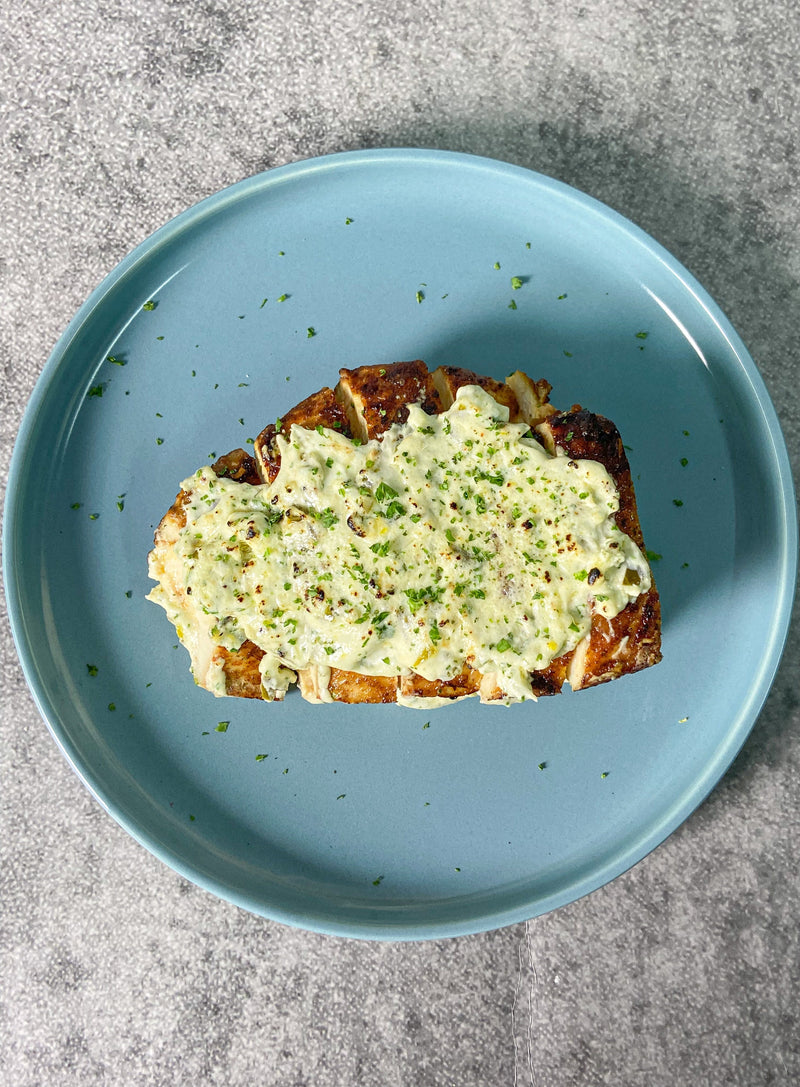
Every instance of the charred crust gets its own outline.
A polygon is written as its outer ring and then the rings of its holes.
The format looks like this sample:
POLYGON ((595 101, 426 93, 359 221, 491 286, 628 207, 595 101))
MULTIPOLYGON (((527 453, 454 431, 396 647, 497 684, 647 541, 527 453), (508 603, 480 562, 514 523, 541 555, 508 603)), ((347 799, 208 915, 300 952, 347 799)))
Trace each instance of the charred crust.
POLYGON ((537 697, 550 696, 560 693, 566 678, 568 664, 573 654, 569 653, 553 660, 547 668, 532 673, 530 677, 533 694, 537 697))
POLYGON ((254 445, 262 482, 272 483, 279 473, 280 457, 277 440, 279 432, 287 439, 294 424, 310 429, 320 426, 335 430, 347 437, 352 436, 346 413, 332 389, 326 387, 308 397, 292 408, 276 423, 270 424, 256 437, 254 445))
POLYGON ((217 459, 212 465, 212 469, 218 477, 231 479, 236 482, 241 482, 256 485, 261 482, 257 469, 255 459, 242 449, 237 449, 217 459))
POLYGON ((378 437, 394 424, 408 421, 408 404, 417 404, 429 415, 442 413, 444 407, 425 363, 420 360, 397 362, 383 366, 370 365, 351 370, 344 368, 340 370, 340 382, 336 392, 340 399, 351 401, 351 408, 361 420, 368 438, 378 437))
POLYGON ((593 460, 603 465, 613 480, 619 493, 619 508, 614 518, 618 527, 642 549, 643 541, 629 464, 619 431, 613 422, 602 416, 591 413, 576 405, 569 411, 554 415, 547 421, 555 446, 565 451, 571 458, 593 460))
POLYGON ((403 678, 401 685, 401 690, 404 697, 441 698, 455 699, 479 693, 482 677, 481 673, 473 669, 467 668, 456 676, 445 680, 428 680, 416 674, 403 678))

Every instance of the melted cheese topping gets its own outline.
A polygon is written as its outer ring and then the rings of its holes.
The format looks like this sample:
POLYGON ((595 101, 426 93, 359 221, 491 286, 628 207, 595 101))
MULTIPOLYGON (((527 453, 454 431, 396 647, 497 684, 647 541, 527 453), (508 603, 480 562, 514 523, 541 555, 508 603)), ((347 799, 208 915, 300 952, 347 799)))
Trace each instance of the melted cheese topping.
POLYGON ((532 697, 530 674, 572 649, 589 633, 593 610, 612 618, 650 586, 649 566, 637 545, 614 524, 619 501, 614 482, 600 463, 547 454, 524 425, 508 423, 508 410, 478 386, 462 387, 449 411, 433 417, 411 404, 407 423, 393 425, 380 439, 360 445, 333 430, 293 427, 289 439, 278 436, 282 467, 273 484, 256 486, 228 481, 205 467, 184 483, 186 523, 161 557, 151 554, 151 575, 161 583, 149 596, 164 607, 191 653, 196 680, 224 694, 208 644, 236 649, 248 638, 265 652, 261 667, 265 698, 281 697, 300 669, 334 667, 373 676, 418 674, 429 680, 453 678, 468 664, 483 673, 495 673, 508 702, 532 697))

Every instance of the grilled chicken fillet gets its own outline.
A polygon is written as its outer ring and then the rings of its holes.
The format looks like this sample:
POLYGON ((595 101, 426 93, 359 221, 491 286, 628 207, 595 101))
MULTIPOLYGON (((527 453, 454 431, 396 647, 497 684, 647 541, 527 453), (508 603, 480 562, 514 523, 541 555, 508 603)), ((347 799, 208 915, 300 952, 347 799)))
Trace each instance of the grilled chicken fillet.
MULTIPOLYGON (((523 687, 534 697, 558 693, 566 681, 576 691, 652 666, 660 660, 660 600, 647 565, 629 465, 618 430, 610 421, 576 406, 560 413, 549 402, 550 385, 517 371, 502 383, 464 369, 442 367, 431 373, 421 360, 340 370, 339 384, 313 394, 263 430, 254 443, 254 456, 237 449, 211 466, 218 480, 256 487, 275 504, 275 517, 295 518, 302 533, 307 512, 300 501, 295 509, 283 492, 278 503, 282 457, 291 448, 293 428, 321 434, 356 454, 396 435, 424 416, 450 419, 464 401, 500 406, 498 420, 489 425, 522 424, 515 431, 533 452, 544 450, 562 467, 594 462, 609 476, 619 502, 609 521, 622 546, 638 557, 624 573, 628 601, 615 613, 609 612, 599 567, 574 572, 587 593, 580 639, 573 637, 568 649, 525 672, 523 687)), ((186 572, 186 539, 193 510, 191 489, 183 490, 157 527, 149 571, 159 586, 150 596, 164 607, 190 653, 196 682, 217 694, 278 700, 295 680, 303 697, 312 702, 400 703, 427 708, 473 695, 490 704, 521 700, 518 690, 509 685, 509 669, 486 667, 487 653, 466 646, 463 657, 442 676, 423 675, 430 668, 399 667, 390 657, 384 674, 337 667, 338 646, 326 648, 330 663, 291 660, 265 671, 265 652, 253 637, 227 639, 220 635, 219 624, 201 611, 186 572)), ((364 553, 378 523, 369 497, 364 516, 343 516, 335 526, 356 554, 364 553)), ((372 580, 359 599, 367 600, 363 631, 373 635, 383 593, 372 580)), ((439 589, 403 589, 412 604, 413 616, 425 616, 440 598, 439 589)), ((437 611, 429 632, 437 652, 449 619, 437 611)), ((478 581, 466 579, 455 603, 485 594, 478 581)), ((495 654, 506 658, 517 651, 506 636, 495 643, 495 654)), ((534 552, 541 542, 524 551, 526 564, 543 562, 534 552)), ((382 555, 385 545, 378 536, 368 551, 382 555)), ((320 602, 299 605, 309 610, 324 600, 327 585, 319 584, 320 602)), ((384 500, 388 529, 398 524, 384 500)), ((489 469, 480 476, 494 482, 502 476, 489 469)), ((399 491, 381 483, 385 493, 397 496, 399 491)), ((569 574, 564 585, 575 588, 569 574)))

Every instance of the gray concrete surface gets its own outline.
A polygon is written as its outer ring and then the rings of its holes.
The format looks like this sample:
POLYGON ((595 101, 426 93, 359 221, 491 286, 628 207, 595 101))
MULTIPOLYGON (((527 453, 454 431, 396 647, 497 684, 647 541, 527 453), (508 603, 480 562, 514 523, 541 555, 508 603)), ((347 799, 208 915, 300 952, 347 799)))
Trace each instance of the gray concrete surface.
MULTIPOLYGON (((63 3, 4 4, 0 17, 0 308, 2 477, 30 390, 54 342, 81 301, 126 252, 172 215, 209 193, 262 169, 319 153, 373 146, 412 145, 470 151, 527 165, 582 188, 635 220, 674 252, 718 299, 754 355, 777 407, 797 471, 800 301, 800 91, 800 22, 794 0, 633 3, 627 0, 589 2, 349 0, 63 3)), ((255 918, 191 886, 151 857, 102 812, 60 756, 31 702, 4 621, 0 627, 2 717, 0 827, 0 1080, 10 1087, 124 1085, 498 1087, 502 1085, 664 1087, 800 1083, 800 874, 800 677, 797 623, 765 709, 736 763, 712 796, 668 842, 615 883, 552 915, 491 934, 426 944, 373 945, 311 935, 255 918)))

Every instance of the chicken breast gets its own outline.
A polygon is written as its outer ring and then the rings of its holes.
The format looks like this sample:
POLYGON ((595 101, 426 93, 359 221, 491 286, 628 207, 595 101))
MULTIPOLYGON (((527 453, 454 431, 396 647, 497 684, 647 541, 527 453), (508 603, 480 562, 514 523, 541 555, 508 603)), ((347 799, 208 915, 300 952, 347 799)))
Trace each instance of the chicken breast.
MULTIPOLYGON (((281 451, 293 448, 292 428, 329 435, 333 446, 341 435, 343 454, 397 433, 410 419, 447 414, 448 423, 460 391, 478 388, 506 411, 509 424, 518 424, 528 448, 541 446, 562 467, 593 462, 608 474, 619 501, 612 518, 622 542, 641 558, 623 570, 628 601, 615 615, 598 602, 606 597, 588 590, 601 575, 600 568, 576 571, 573 577, 586 581, 586 608, 580 641, 573 638, 569 649, 527 672, 523 684, 533 698, 558 693, 566 681, 577 691, 651 666, 660 660, 660 605, 655 583, 642 555, 643 541, 630 470, 619 433, 613 423, 576 405, 561 413, 549 403, 550 384, 517 371, 503 383, 465 369, 442 367, 431 373, 421 360, 340 370, 338 385, 311 395, 261 432, 254 444, 254 458, 238 449, 212 466, 217 478, 258 488, 276 504, 281 480, 281 451)), ((487 659, 486 651, 466 645, 463 658, 440 677, 422 674, 387 657, 384 675, 372 661, 368 671, 337 667, 337 645, 326 648, 331 663, 304 661, 300 667, 287 655, 280 682, 265 681, 264 650, 250 637, 223 643, 218 624, 197 605, 185 576, 186 546, 179 556, 178 539, 185 536, 190 492, 182 491, 159 525, 150 559, 150 574, 159 584, 150 596, 167 610, 191 656, 195 681, 217 694, 278 700, 293 681, 309 702, 390 703, 429 708, 473 695, 490 704, 520 700, 517 689, 509 690, 509 670, 479 669, 477 658, 487 659)), ((364 514, 346 517, 351 549, 365 548, 367 529, 375 521, 369 489, 365 487, 364 514)), ((381 615, 379 599, 385 591, 394 596, 396 587, 378 588, 373 578, 365 591, 372 604, 360 619, 368 639, 381 615)), ((295 508, 283 493, 279 509, 297 520, 297 533, 315 530, 299 497, 295 508)), ((437 598, 436 593, 414 597, 400 587, 419 608, 437 598)), ((369 548, 376 555, 389 545, 378 541, 369 548)), ((320 606, 331 607, 320 584, 320 606)), ((482 589, 467 588, 468 596, 484 595, 482 589)), ((507 658, 503 638, 495 646, 507 658)), ((481 476, 495 482, 491 469, 481 476)), ((398 494, 384 482, 385 494, 398 494)), ((435 630, 446 629, 447 618, 435 630)))

